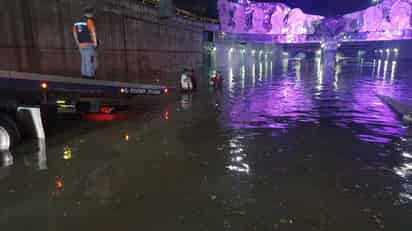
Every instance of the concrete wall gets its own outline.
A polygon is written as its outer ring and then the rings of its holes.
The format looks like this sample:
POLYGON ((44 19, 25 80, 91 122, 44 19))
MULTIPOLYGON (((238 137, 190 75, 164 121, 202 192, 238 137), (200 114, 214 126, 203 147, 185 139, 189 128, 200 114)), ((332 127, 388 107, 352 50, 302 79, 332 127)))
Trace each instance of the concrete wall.
MULTIPOLYGON (((141 4, 134 0, 99 0, 96 5, 97 11, 96 17, 97 31, 100 42, 98 79, 151 83, 173 83, 178 74, 184 67, 199 68, 202 62, 204 24, 187 19, 176 17, 161 20, 158 16, 158 10, 141 4)), ((0 35, 0 70, 9 70, 75 76, 80 76, 80 56, 73 40, 71 32, 73 23, 81 17, 81 10, 88 1, 76 0, 0 0, 0 35)))

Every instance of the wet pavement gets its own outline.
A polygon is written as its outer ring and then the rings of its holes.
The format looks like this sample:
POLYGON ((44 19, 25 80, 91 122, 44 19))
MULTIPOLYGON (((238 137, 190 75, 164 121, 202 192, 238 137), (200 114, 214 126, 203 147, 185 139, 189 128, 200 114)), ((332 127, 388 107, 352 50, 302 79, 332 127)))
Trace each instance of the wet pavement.
POLYGON ((378 98, 379 93, 412 103, 410 63, 391 60, 372 60, 349 59, 334 66, 318 59, 310 60, 293 60, 285 58, 278 60, 247 61, 221 67, 226 81, 222 90, 203 89, 195 95, 171 95, 168 102, 153 106, 134 114, 128 121, 99 124, 76 122, 49 138, 46 143, 34 142, 2 155, 4 167, 0 168, 0 226, 2 230, 257 230, 389 230, 408 231, 412 225, 412 137, 410 128, 386 105, 378 98))

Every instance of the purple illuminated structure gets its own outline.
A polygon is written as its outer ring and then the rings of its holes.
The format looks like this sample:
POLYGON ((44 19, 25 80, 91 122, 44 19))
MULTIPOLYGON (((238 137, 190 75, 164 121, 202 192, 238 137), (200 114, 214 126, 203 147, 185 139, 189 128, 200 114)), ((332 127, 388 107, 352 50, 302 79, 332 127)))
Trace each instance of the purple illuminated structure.
POLYGON ((247 0, 230 1, 228 0, 218 0, 218 4, 221 27, 222 32, 234 34, 264 35, 271 36, 273 42, 282 42, 289 43, 330 40, 341 41, 389 40, 408 39, 412 38, 411 18, 412 14, 412 0, 384 0, 380 3, 365 10, 356 12, 333 18, 326 18, 321 16, 305 14, 301 9, 297 8, 293 9, 281 3, 270 3, 254 2, 247 0))

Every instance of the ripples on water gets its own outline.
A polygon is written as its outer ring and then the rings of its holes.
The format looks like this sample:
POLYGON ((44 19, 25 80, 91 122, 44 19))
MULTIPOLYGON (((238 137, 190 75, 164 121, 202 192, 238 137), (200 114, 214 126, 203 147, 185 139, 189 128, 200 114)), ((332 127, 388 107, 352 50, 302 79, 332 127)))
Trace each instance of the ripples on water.
MULTIPOLYGON (((412 95, 410 90, 412 79, 405 74, 410 64, 406 63, 399 65, 397 60, 372 59, 368 60, 354 58, 341 60, 334 65, 335 54, 327 54, 324 59, 318 58, 307 60, 291 59, 284 54, 279 61, 266 58, 248 58, 235 61, 229 59, 221 68, 226 77, 224 113, 221 120, 222 125, 234 131, 229 143, 230 160, 227 168, 234 173, 249 175, 258 172, 261 167, 257 156, 261 151, 255 144, 260 139, 266 139, 264 145, 272 148, 271 152, 276 155, 275 146, 290 146, 298 152, 305 152, 308 147, 295 143, 293 135, 282 138, 283 144, 273 139, 289 133, 306 136, 313 142, 313 146, 320 146, 326 142, 335 145, 327 147, 325 152, 338 153, 343 149, 347 149, 345 158, 364 159, 364 169, 375 169, 386 173, 389 171, 398 175, 401 188, 397 203, 412 203, 412 151, 412 141, 409 137, 410 130, 390 108, 381 101, 378 95, 385 95, 411 103, 412 95), (249 164, 247 159, 252 159, 255 163, 249 164), (272 136, 272 140, 266 138, 272 136)), ((359 170, 353 176, 365 174, 359 170)), ((290 155, 293 153, 287 152, 280 155, 290 155)))

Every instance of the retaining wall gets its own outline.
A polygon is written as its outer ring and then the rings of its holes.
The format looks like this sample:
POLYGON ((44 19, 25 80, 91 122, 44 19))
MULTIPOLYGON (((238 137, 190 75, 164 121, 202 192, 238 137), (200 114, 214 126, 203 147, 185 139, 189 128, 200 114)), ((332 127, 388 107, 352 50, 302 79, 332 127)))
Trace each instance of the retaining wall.
MULTIPOLYGON (((99 62, 98 79, 148 83, 174 83, 178 73, 185 67, 198 68, 202 65, 203 35, 206 25, 201 22, 176 16, 168 19, 159 18, 157 9, 132 0, 99 0, 96 5, 96 23, 98 38, 101 44, 98 50, 99 62)), ((0 35, 0 70, 8 70, 74 76, 80 76, 80 55, 73 39, 72 32, 72 24, 82 16, 81 11, 87 1, 73 0, 0 0, 0 35)))

